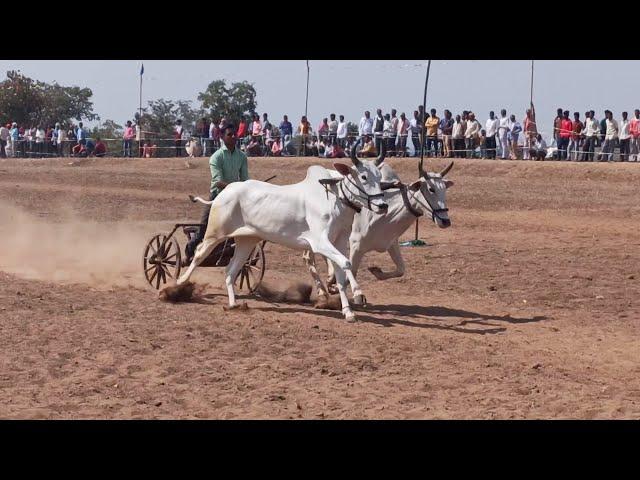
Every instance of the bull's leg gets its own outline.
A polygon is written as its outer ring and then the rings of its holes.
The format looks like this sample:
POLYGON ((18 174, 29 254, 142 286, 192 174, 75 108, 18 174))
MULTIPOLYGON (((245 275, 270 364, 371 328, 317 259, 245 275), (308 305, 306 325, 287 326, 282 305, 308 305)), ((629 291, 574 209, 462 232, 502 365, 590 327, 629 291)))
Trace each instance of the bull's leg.
POLYGON ((235 237, 235 250, 234 255, 226 269, 226 273, 225 282, 228 290, 229 308, 234 308, 238 306, 235 301, 235 294, 233 284, 237 276, 246 262, 254 247, 259 241, 259 239, 252 237, 235 237))
POLYGON ((354 302, 357 305, 364 305, 367 303, 366 298, 363 294, 357 283, 354 283, 357 275, 358 268, 363 256, 361 250, 355 248, 350 251, 351 262, 352 266, 350 271, 346 272, 348 276, 350 272, 353 277, 353 282, 350 278, 350 283, 352 291, 354 302))
POLYGON ((405 272, 405 266, 398 243, 396 242, 387 250, 392 260, 396 266, 396 270, 389 272, 384 272, 378 267, 370 267, 369 270, 378 280, 385 280, 391 278, 402 277, 405 272))
POLYGON ((197 247, 192 261, 190 265, 186 271, 179 277, 176 283, 180 285, 188 281, 190 277, 193 273, 196 267, 200 265, 208 256, 213 250, 220 240, 216 239, 209 239, 205 238, 197 247))
POLYGON ((338 289, 340 294, 342 306, 342 311, 346 319, 350 321, 355 320, 355 316, 352 311, 349 305, 348 299, 345 292, 345 273, 352 276, 350 271, 351 265, 348 259, 332 245, 325 231, 318 241, 311 241, 307 239, 314 253, 322 255, 333 262, 338 284, 338 289))
POLYGON ((329 260, 325 258, 327 265, 327 288, 329 292, 333 294, 338 293, 336 285, 336 279, 334 270, 333 265, 329 260))
POLYGON ((310 250, 304 250, 303 258, 308 269, 313 279, 317 289, 318 296, 322 296, 328 300, 329 295, 324 285, 321 280, 316 268, 315 257, 314 253, 310 250))
MULTIPOLYGON (((344 270, 350 284, 355 304, 360 305, 366 304, 366 300, 355 278, 355 273, 357 273, 357 266, 354 266, 353 262, 351 262, 351 267, 344 270)), ((348 253, 349 245, 349 232, 342 232, 336 239, 334 244, 337 250, 341 252, 344 256, 348 253)), ((359 254, 357 260, 359 266, 359 254)))

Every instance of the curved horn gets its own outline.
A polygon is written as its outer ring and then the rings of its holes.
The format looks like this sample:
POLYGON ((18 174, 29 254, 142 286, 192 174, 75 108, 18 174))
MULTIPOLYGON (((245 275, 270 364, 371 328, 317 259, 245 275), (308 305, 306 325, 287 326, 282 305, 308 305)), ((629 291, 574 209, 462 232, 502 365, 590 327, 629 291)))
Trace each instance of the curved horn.
POLYGON ((379 155, 374 162, 376 166, 378 166, 384 161, 386 154, 386 150, 385 139, 382 139, 380 153, 379 155))
POLYGON ((441 177, 443 177, 450 171, 454 164, 453 160, 451 163, 440 172, 441 177))
POLYGON ((351 149, 351 159, 353 163, 356 167, 360 165, 361 163, 359 159, 357 158, 356 154, 356 150, 358 146, 362 141, 362 137, 359 137, 357 141, 354 144, 351 149))

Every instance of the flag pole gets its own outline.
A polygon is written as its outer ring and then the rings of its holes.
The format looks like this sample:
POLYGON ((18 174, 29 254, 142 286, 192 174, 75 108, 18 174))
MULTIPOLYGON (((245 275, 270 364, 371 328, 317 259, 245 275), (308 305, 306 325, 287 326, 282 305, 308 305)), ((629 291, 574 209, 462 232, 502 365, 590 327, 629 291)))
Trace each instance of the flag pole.
POLYGON ((530 92, 530 103, 533 104, 533 91, 534 71, 534 60, 532 60, 531 63, 531 73, 530 92))
POLYGON ((140 74, 139 98, 139 117, 138 122, 140 121, 142 114, 142 83, 144 70, 144 66, 142 63, 140 74))
MULTIPOLYGON (((424 118, 420 119, 422 123, 421 128, 421 157, 419 167, 419 176, 423 170, 425 139, 425 131, 424 118)), ((426 117, 426 104, 427 92, 431 60, 428 60, 425 83, 423 102, 423 111, 426 117)), ((416 218, 414 244, 418 244, 419 226, 418 218, 416 218)))
POLYGON ((307 84, 306 91, 305 110, 305 118, 307 115, 308 100, 309 84, 309 72, 310 68, 309 66, 309 62, 307 59, 306 63, 307 69, 307 84))

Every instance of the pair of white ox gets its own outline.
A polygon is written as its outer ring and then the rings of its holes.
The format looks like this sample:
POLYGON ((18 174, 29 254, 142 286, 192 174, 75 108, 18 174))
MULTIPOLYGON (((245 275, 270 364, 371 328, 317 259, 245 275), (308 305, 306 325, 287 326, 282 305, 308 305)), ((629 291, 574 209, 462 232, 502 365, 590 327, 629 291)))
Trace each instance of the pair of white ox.
MULTIPOLYGON (((400 270, 403 265, 396 239, 413 223, 416 217, 428 212, 439 227, 448 227, 450 223, 445 202, 446 189, 454 183, 443 179, 453 163, 439 173, 421 172, 420 179, 407 186, 402 184, 393 170, 384 164, 384 150, 375 161, 359 160, 356 155, 357 143, 351 150, 352 166, 334 163, 337 173, 320 166, 309 166, 306 178, 298 184, 280 186, 254 180, 229 184, 211 203, 195 197, 201 202, 211 204, 209 221, 203 241, 198 245, 191 265, 177 281, 178 285, 186 283, 195 269, 219 243, 230 237, 235 239, 235 253, 226 270, 225 282, 228 290, 229 308, 237 307, 233 283, 256 244, 264 240, 307 252, 305 258, 320 292, 327 294, 315 268, 314 253, 324 256, 333 267, 341 300, 342 312, 348 321, 356 320, 346 294, 346 279, 350 281, 355 303, 364 303, 364 296, 355 277, 360 260, 367 250, 388 251, 400 270), (350 260, 345 257, 351 242, 350 260)), ((379 278, 384 277, 381 272, 374 269, 373 273, 379 278)))

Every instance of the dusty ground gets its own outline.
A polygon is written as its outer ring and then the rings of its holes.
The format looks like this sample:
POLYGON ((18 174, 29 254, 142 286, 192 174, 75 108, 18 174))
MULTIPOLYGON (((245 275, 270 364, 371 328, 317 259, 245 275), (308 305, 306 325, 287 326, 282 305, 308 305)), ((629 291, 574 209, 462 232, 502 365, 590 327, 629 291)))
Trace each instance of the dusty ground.
MULTIPOLYGON (((61 160, 5 160, 0 162, 0 418, 502 418, 640 418, 640 276, 638 254, 640 218, 640 165, 553 163, 459 160, 449 176, 457 183, 448 193, 453 227, 443 231, 421 219, 420 232, 428 247, 402 249, 409 271, 404 278, 378 283, 365 267, 392 267, 387 255, 369 253, 359 274, 371 306, 359 314, 360 323, 346 324, 338 312, 313 310, 310 306, 275 304, 249 298, 248 312, 223 312, 226 301, 220 269, 201 269, 193 280, 210 283, 203 303, 165 304, 142 280, 141 254, 147 239, 178 221, 197 221, 201 211, 186 200, 186 193, 206 193, 209 184, 206 159, 197 159, 192 170, 176 159, 132 160, 100 159, 74 167, 61 160)), ((251 177, 262 179, 278 173, 275 184, 302 180, 307 167, 321 159, 250 159, 251 177)), ((267 244, 268 279, 308 279, 299 253, 267 244)), ((415 160, 389 160, 407 182, 415 177, 415 160)), ((444 166, 444 161, 433 161, 432 170, 444 166)))

